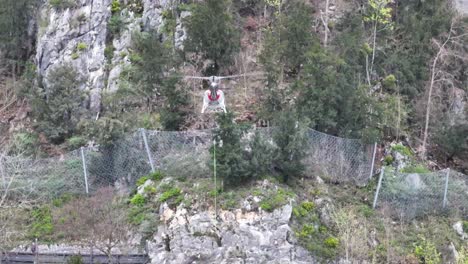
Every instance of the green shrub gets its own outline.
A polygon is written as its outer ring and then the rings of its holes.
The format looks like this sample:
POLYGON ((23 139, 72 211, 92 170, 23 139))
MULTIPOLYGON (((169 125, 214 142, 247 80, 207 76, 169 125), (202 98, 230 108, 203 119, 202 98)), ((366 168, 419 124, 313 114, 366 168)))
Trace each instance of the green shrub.
POLYGON ((107 45, 104 51, 104 55, 108 62, 109 64, 112 60, 114 55, 115 48, 112 44, 108 44, 110 45, 107 45))
POLYGON ((108 23, 108 28, 112 35, 114 36, 118 36, 123 29, 125 24, 121 16, 119 15, 112 15, 108 23))
POLYGON ((82 264, 84 263, 81 256, 79 255, 77 256, 72 256, 68 258, 67 263, 68 264, 82 264))
POLYGON ((419 164, 416 165, 414 165, 408 166, 402 169, 401 172, 406 173, 419 173, 421 174, 428 173, 431 171, 423 165, 419 164))
POLYGON ((140 206, 138 207, 131 207, 129 211, 128 218, 129 223, 130 223, 134 225, 140 225, 145 219, 146 221, 148 217, 147 210, 146 208, 140 206))
POLYGON ((32 210, 31 215, 32 222, 30 226, 29 233, 30 238, 37 238, 41 241, 52 241, 50 239, 54 232, 53 220, 51 210, 49 206, 43 206, 32 210))
POLYGON ((79 54, 75 52, 76 53, 72 53, 71 56, 72 59, 75 60, 79 58, 79 54))
POLYGON ((419 241, 415 243, 414 244, 414 253, 417 258, 422 262, 420 263, 431 264, 437 264, 441 263, 441 255, 437 250, 436 246, 433 243, 422 236, 419 236, 419 241))
POLYGON ((142 176, 144 177, 140 177, 137 181, 136 183, 137 187, 138 187, 144 184, 149 178, 148 176, 142 176))
POLYGON ((143 59, 142 58, 138 53, 131 53, 129 59, 131 62, 132 63, 136 63, 134 64, 142 62, 143 59))
POLYGON ((308 214, 307 210, 306 210, 302 207, 301 206, 293 208, 293 215, 298 218, 303 217, 304 217, 308 214))
POLYGON ((87 44, 83 42, 79 42, 77 45, 76 49, 78 50, 76 51, 83 51, 87 49, 87 44))
POLYGON ((73 150, 77 149, 85 145, 86 144, 86 140, 84 137, 78 136, 72 136, 71 138, 67 139, 67 141, 68 149, 73 150))
POLYGON ((160 171, 157 171, 153 173, 148 176, 151 180, 155 181, 159 181, 163 179, 164 178, 164 174, 160 171))
POLYGON ((307 211, 307 212, 311 212, 314 208, 315 210, 315 204, 313 202, 307 201, 305 201, 301 203, 301 207, 307 211))
POLYGON ((114 13, 119 12, 121 10, 120 1, 118 0, 113 0, 111 6, 111 12, 114 13))
POLYGON ((131 198, 130 202, 131 204, 136 206, 141 207, 146 203, 146 200, 144 196, 140 194, 136 194, 131 198))
POLYGON ((175 187, 172 188, 164 192, 161 196, 159 200, 160 202, 164 202, 174 197, 176 197, 180 195, 181 194, 181 190, 179 188, 175 187))
POLYGON ((302 228, 297 234, 297 236, 301 238, 305 238, 311 236, 314 232, 315 234, 315 227, 313 225, 309 224, 305 224, 302 228))
POLYGON ((463 229, 465 233, 468 233, 468 221, 463 221, 463 229))
POLYGON ((267 193, 265 198, 260 202, 260 207, 264 210, 270 212, 274 211, 275 209, 280 207, 286 204, 287 202, 287 198, 293 195, 292 193, 287 192, 283 189, 279 189, 273 193, 267 193))
POLYGON ((359 207, 359 211, 361 212, 364 217, 368 218, 374 215, 374 210, 372 208, 367 205, 361 205, 363 206, 359 207))
POLYGON ((11 152, 14 154, 20 154, 28 156, 33 155, 37 152, 37 148, 39 143, 39 140, 37 134, 28 132, 22 132, 14 134, 13 139, 13 144, 11 152))
POLYGON ((382 82, 382 83, 384 87, 385 88, 389 90, 393 90, 395 88, 396 84, 396 78, 393 74, 389 74, 391 75, 386 76, 382 82))
POLYGON ((335 237, 331 236, 326 239, 325 238, 324 244, 329 248, 337 248, 337 247, 339 244, 339 239, 335 237))
POLYGON ((409 157, 413 156, 413 155, 412 151, 406 146, 401 145, 403 144, 397 144, 391 147, 392 150, 397 152, 405 156, 409 157))
POLYGON ((144 188, 144 193, 149 194, 151 195, 156 193, 157 192, 156 187, 149 185, 144 188))
POLYGON ((394 159, 392 155, 387 155, 386 157, 385 155, 384 161, 385 165, 389 166, 390 165, 393 163, 394 159))

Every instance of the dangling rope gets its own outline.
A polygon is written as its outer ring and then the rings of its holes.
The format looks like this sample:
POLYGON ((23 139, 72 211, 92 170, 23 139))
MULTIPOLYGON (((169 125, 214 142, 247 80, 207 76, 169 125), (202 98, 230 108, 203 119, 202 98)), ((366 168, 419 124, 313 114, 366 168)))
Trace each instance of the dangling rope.
POLYGON ((216 140, 214 140, 213 143, 214 143, 213 148, 213 163, 214 175, 215 193, 215 215, 216 219, 218 218, 217 209, 217 183, 216 166, 216 140))

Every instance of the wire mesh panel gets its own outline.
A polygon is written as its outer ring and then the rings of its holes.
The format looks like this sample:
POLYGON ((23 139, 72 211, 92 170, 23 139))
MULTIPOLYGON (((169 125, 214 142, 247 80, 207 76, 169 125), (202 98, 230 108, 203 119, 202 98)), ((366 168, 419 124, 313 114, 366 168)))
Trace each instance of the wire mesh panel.
POLYGON ((446 208, 456 215, 465 219, 468 219, 468 176, 458 172, 450 170, 448 179, 446 208))
POLYGON ((88 173, 88 179, 90 191, 94 191, 101 187, 112 185, 118 180, 128 186, 133 186, 138 178, 151 173, 151 167, 145 149, 142 136, 140 132, 136 132, 109 145, 102 146, 98 149, 86 149, 85 157, 88 173))
POLYGON ((183 131, 179 132, 163 131, 147 131, 148 144, 151 151, 151 155, 154 160, 155 167, 159 170, 164 171, 165 174, 174 177, 208 177, 212 174, 210 168, 211 160, 209 150, 212 144, 212 134, 211 130, 200 130, 196 131, 183 131))
POLYGON ((84 178, 81 159, 79 151, 74 151, 58 157, 43 159, 27 159, 19 157, 6 157, 3 163, 0 180, 0 193, 5 194, 8 199, 12 199, 24 201, 38 201, 54 199, 66 193, 71 194, 77 194, 85 192, 84 178))
POLYGON ((323 133, 310 129, 308 133, 309 140, 308 145, 308 152, 305 161, 307 169, 310 173, 319 173, 320 176, 332 182, 343 183, 351 183, 362 186, 368 182, 372 165, 373 145, 364 144, 360 140, 340 138, 323 133))
POLYGON ((385 175, 382 180, 382 185, 378 199, 377 207, 382 208, 391 215, 403 219, 411 219, 430 214, 437 214, 444 211, 444 198, 447 170, 423 174, 415 173, 404 173, 394 172, 390 170, 386 170, 385 175))

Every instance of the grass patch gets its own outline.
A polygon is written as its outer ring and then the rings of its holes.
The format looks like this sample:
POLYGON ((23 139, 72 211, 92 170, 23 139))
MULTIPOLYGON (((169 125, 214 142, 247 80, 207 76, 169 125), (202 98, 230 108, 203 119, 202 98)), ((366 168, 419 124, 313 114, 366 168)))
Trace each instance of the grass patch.
POLYGON ((397 144, 391 147, 392 150, 397 152, 403 155, 408 157, 412 157, 413 155, 412 151, 406 146, 404 146, 401 144, 397 144))

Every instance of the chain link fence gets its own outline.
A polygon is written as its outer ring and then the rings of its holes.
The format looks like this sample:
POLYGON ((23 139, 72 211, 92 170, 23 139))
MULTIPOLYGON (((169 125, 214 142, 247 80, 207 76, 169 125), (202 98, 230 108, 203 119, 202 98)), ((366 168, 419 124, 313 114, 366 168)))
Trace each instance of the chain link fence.
POLYGON ((388 169, 382 170, 375 196, 374 203, 374 208, 378 208, 390 215, 401 220, 408 220, 428 215, 443 214, 448 214, 466 218, 468 217, 468 176, 463 174, 449 169, 428 173, 401 173, 388 169))
MULTIPOLYGON (((112 185, 122 188, 133 186, 140 177, 159 170, 172 177, 198 178, 211 176, 212 172, 210 167, 212 162, 209 150, 212 145, 213 131, 209 130, 202 130, 175 132, 167 131, 148 131, 141 129, 107 146, 82 148, 71 152, 59 157, 33 160, 20 157, 0 157, 0 195, 15 200, 49 200, 66 193, 77 194, 92 193, 101 187, 112 185)), ((303 147, 307 148, 307 155, 303 161, 306 166, 306 175, 319 175, 333 182, 344 182, 365 185, 372 174, 375 146, 363 144, 359 140, 345 139, 332 136, 310 129, 307 133, 308 143, 303 147)), ((254 130, 273 144, 273 139, 274 128, 258 128, 254 130)), ((243 139, 246 146, 252 138, 253 132, 249 131, 243 139)))

